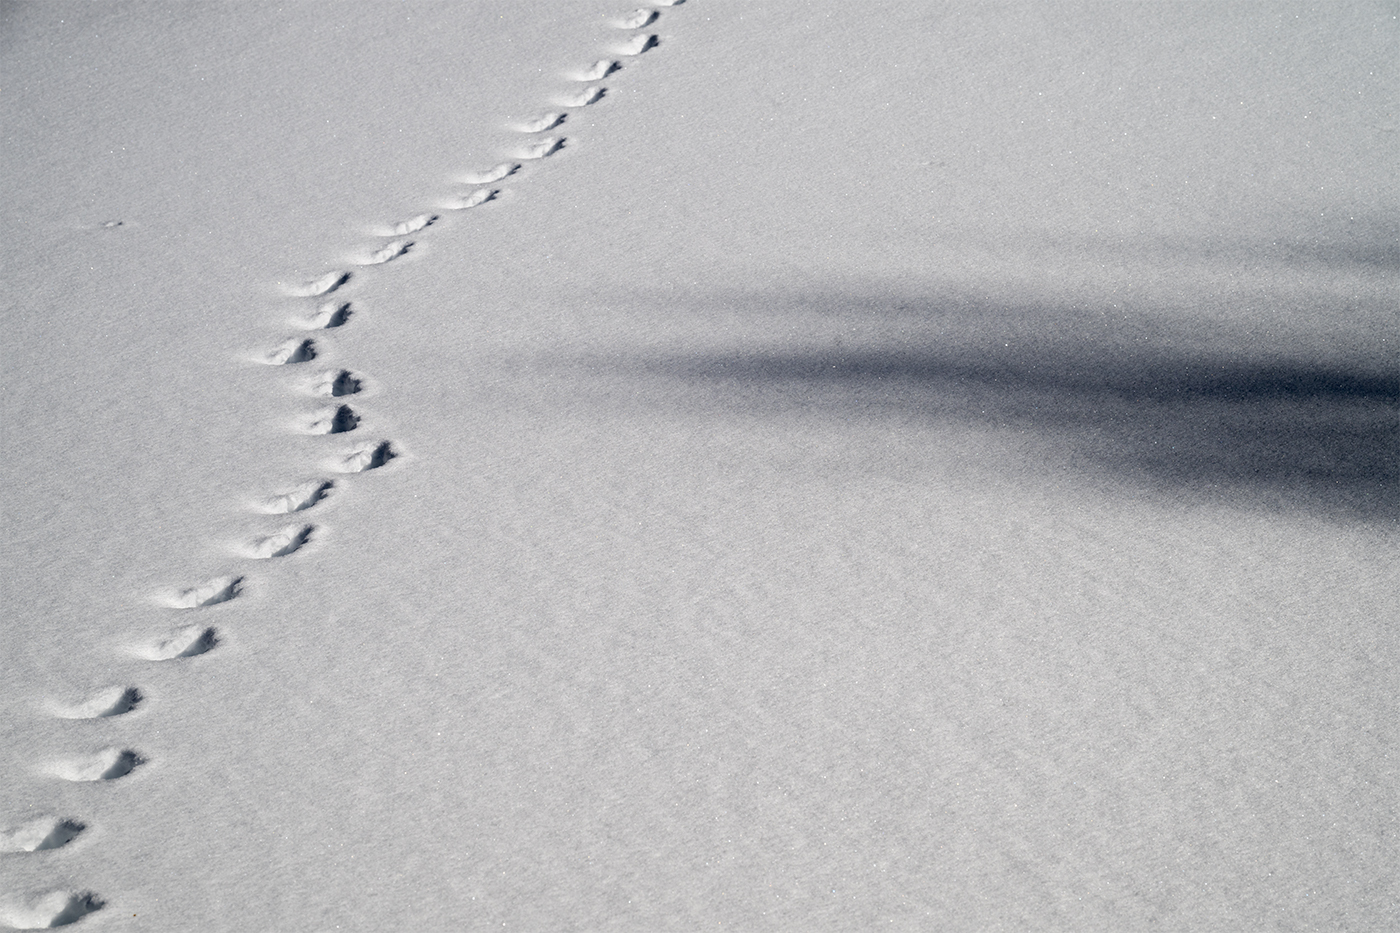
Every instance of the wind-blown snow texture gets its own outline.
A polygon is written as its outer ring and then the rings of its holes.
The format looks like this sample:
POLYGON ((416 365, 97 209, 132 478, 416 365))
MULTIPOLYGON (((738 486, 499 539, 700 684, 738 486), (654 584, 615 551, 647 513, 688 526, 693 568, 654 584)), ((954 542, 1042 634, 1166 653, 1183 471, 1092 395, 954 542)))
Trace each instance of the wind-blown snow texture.
POLYGON ((1393 5, 802 3, 478 3, 12 4, 1 7, 5 486, 0 641, 0 925, 153 930, 1387 929, 1397 916, 1396 497, 1400 370, 1395 354, 1400 31, 1393 5))

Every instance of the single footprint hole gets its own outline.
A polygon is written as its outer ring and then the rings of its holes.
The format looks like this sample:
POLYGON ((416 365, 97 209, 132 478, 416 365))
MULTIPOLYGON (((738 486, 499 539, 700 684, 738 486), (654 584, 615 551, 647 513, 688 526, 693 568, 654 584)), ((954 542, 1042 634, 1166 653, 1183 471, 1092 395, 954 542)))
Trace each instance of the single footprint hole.
POLYGON ((544 132, 555 128, 565 122, 567 115, 562 112, 554 111, 542 115, 536 119, 523 122, 515 127, 520 133, 533 133, 544 132))
POLYGON ((517 151, 517 157, 523 160, 535 160, 545 158, 553 154, 563 148, 565 144, 565 137, 548 137, 517 151))
POLYGON ((275 494, 264 501, 262 510, 270 514, 282 514, 300 511, 310 508, 323 499, 334 485, 332 481, 324 480, 312 480, 284 492, 275 494))
POLYGON ((206 607, 231 600, 238 595, 243 577, 222 576, 213 579, 199 586, 180 591, 165 599, 166 604, 172 608, 187 609, 206 607))
POLYGON ((100 691, 82 703, 56 707, 54 711, 60 718, 75 719, 89 719, 113 717, 125 714, 136 708, 142 700, 142 696, 137 688, 117 686, 100 691))
POLYGON ((373 252, 360 261, 360 265, 377 265, 389 262, 408 253, 413 246, 413 242, 408 240, 394 240, 383 247, 373 252))
POLYGON ((641 34, 633 37, 628 41, 614 49, 619 54, 625 56, 637 56, 659 45, 659 37, 653 34, 641 34))
POLYGON ((87 827, 78 820, 42 817, 13 828, 0 830, 0 853, 17 852, 34 852, 60 848, 72 840, 87 827))
POLYGON ((113 780, 126 776, 146 761, 137 753, 128 749, 113 749, 104 750, 92 755, 69 759, 56 764, 53 770, 56 775, 66 780, 74 782, 91 782, 113 780))
POLYGON ((334 434, 345 433, 355 430, 360 422, 360 417, 349 405, 341 405, 334 409, 328 409, 315 417, 308 428, 308 432, 314 434, 334 434))
POLYGON ((441 206, 448 210, 462 210, 478 206, 494 199, 499 193, 499 189, 487 189, 483 188, 461 197, 444 201, 441 206))
POLYGON ((431 225, 439 219, 437 215, 425 213, 395 224, 386 225, 376 229, 377 234, 383 236, 404 236, 421 230, 431 225))
POLYGON ((317 278, 298 285, 294 285, 287 288, 288 293, 297 297, 314 297, 331 293, 346 284, 351 278, 351 272, 336 269, 317 278))
POLYGON ((340 327, 345 325, 351 316, 352 312, 351 302, 330 301, 322 304, 314 313, 303 320, 303 326, 309 329, 327 329, 340 327))
POLYGON ((647 9, 638 9, 632 13, 618 19, 614 25, 621 29, 639 29, 650 25, 655 22, 659 15, 658 11, 647 9))
POLYGON ((104 902, 90 891, 70 896, 67 904, 54 917, 49 924, 50 928, 57 928, 75 923, 87 915, 103 908, 104 902))
POLYGON ((603 79, 621 68, 620 63, 612 59, 600 59, 590 66, 571 75, 572 79, 579 82, 591 82, 603 79))
POLYGON ((587 106, 592 104, 603 98, 606 94, 606 88, 601 86, 596 86, 583 89, 577 93, 561 96, 555 99, 561 106, 576 108, 587 106))
POLYGON ((270 535, 256 539, 245 548, 246 556, 255 559, 265 559, 286 556, 300 549, 309 540, 314 528, 311 524, 302 526, 290 526, 270 535))
POLYGON ((73 924, 87 915, 103 908, 105 903, 92 892, 73 893, 66 891, 54 891, 27 904, 0 907, 0 922, 13 929, 26 930, 56 928, 73 924))
POLYGON ((50 832, 36 845, 32 851, 42 851, 56 849, 66 845, 86 829, 86 824, 75 820, 65 819, 57 821, 50 832))
POLYGON ((463 175, 459 179, 462 183, 472 185, 480 185, 491 184, 504 179, 519 170, 521 166, 517 163, 509 162, 499 164, 487 170, 476 172, 470 172, 463 175))
POLYGON ((153 661, 165 661, 198 656, 212 650, 218 643, 217 631, 211 627, 187 626, 178 629, 170 635, 136 651, 137 655, 153 661))
POLYGON ((99 759, 103 769, 96 776, 96 780, 114 780, 128 775, 137 767, 146 763, 146 759, 134 751, 128 749, 115 752, 114 756, 107 753, 100 753, 99 759))
POLYGON ((377 444, 365 445, 340 458, 337 465, 338 469, 346 473, 359 473, 381 467, 397 456, 390 442, 386 441, 377 444))
POLYGON ((347 370, 324 372, 319 378, 314 389, 315 394, 327 397, 342 397, 355 394, 361 391, 362 383, 360 379, 347 370))
POLYGON ((286 341, 266 356, 266 362, 272 365, 282 365, 303 363, 315 359, 316 355, 315 345, 313 340, 294 338, 286 341))

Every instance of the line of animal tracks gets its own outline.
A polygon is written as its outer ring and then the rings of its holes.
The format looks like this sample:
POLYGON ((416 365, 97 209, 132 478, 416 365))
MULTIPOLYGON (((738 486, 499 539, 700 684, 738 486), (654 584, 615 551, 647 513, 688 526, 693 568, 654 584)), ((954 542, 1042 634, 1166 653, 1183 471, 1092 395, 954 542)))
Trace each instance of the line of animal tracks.
MULTIPOLYGON (((512 127, 526 138, 498 164, 473 167, 458 175, 459 189, 425 200, 428 209, 409 218, 370 227, 376 238, 353 259, 322 274, 283 284, 295 330, 276 346, 256 354, 262 364, 305 370, 306 377, 292 380, 298 395, 317 397, 316 407, 294 414, 290 422, 293 434, 337 437, 308 444, 308 471, 248 505, 254 527, 233 549, 231 563, 206 580, 176 586, 152 596, 149 630, 132 634, 136 642, 122 649, 148 663, 187 665, 188 676, 197 677, 200 664, 217 663, 219 645, 230 629, 217 607, 239 599, 256 571, 254 561, 292 559, 319 535, 318 506, 368 471, 401 468, 409 461, 397 439, 373 435, 373 414, 358 399, 373 378, 343 365, 324 367, 327 360, 340 361, 342 334, 355 325, 355 286, 382 266, 409 256, 447 215, 488 206, 503 190, 499 185, 527 181, 531 166, 568 149, 570 112, 607 100, 606 80, 626 67, 629 60, 661 47, 662 40, 653 30, 664 11, 686 0, 652 0, 647 6, 613 18, 610 24, 628 34, 603 51, 606 56, 569 74, 574 86, 565 86, 536 117, 512 127)), ((101 748, 83 747, 84 735, 72 721, 121 717, 152 703, 140 683, 117 683, 83 698, 55 701, 50 708, 57 729, 68 729, 74 747, 70 756, 42 765, 53 781, 85 782, 96 787, 140 771, 151 760, 138 742, 101 748)), ((58 888, 45 891, 0 892, 15 900, 0 901, 0 925, 15 929, 43 929, 71 924, 98 910, 121 911, 121 892, 58 888)), ((0 815, 0 858, 42 858, 68 845, 92 827, 83 812, 0 815)))

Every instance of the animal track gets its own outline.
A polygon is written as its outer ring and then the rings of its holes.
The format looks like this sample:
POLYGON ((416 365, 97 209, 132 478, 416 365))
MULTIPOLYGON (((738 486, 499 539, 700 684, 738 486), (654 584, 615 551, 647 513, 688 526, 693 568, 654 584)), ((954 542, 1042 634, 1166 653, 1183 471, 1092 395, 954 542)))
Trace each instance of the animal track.
POLYGON ((413 241, 405 240, 394 240, 359 261, 360 265, 378 265, 386 263, 407 254, 414 245, 413 241))
POLYGON ((397 456, 390 442, 385 441, 377 444, 363 445, 334 461, 334 468, 344 473, 359 473, 381 467, 397 456))
MULTIPOLYGON (((288 323, 307 331, 344 327, 352 316, 352 302, 326 298, 351 282, 355 266, 382 265, 415 250, 413 236, 441 219, 438 213, 421 213, 395 223, 368 226, 364 229, 383 239, 339 268, 300 282, 278 283, 283 292, 296 298, 321 299, 314 312, 308 303, 292 311, 288 323)), ((461 211, 489 202, 502 192, 490 186, 519 172, 523 162, 544 159, 573 144, 572 136, 544 135, 568 122, 568 112, 555 109, 510 127, 522 134, 541 134, 522 141, 513 161, 462 175, 460 182, 477 187, 443 201, 441 210, 461 211)), ((69 925, 106 905, 92 891, 52 890, 27 900, 0 898, 0 925, 32 930, 69 925)), ((104 782, 123 778, 148 761, 131 748, 109 747, 90 754, 61 759, 44 766, 45 772, 71 782, 104 782)), ((0 853, 35 852, 63 847, 86 830, 84 824, 74 819, 42 816, 0 831, 0 853)), ((129 649, 136 657, 161 662, 204 655, 220 644, 220 634, 213 626, 185 625, 129 649)), ((59 718, 92 720, 122 716, 138 708, 145 699, 136 686, 108 686, 73 704, 49 704, 49 710, 59 718)), ((233 550, 244 558, 263 560, 292 555, 310 542, 318 526, 298 522, 236 544, 233 550)), ((158 602, 173 609, 190 610, 213 606, 239 597, 245 577, 224 574, 192 588, 158 594, 158 602)), ((334 489, 334 481, 317 478, 248 504, 266 514, 287 515, 313 508, 334 489)), ((657 34, 643 31, 659 19, 656 8, 640 8, 610 21, 618 29, 635 31, 603 51, 624 58, 639 56, 661 45, 657 34)), ((598 83, 624 66, 615 58, 605 58, 566 76, 582 85, 554 100, 558 108, 583 108, 605 98, 608 89, 598 83)), ((357 444, 323 464, 329 469, 348 475, 378 469, 403 454, 388 440, 357 444)), ((346 369, 329 369, 305 380, 289 379, 297 391, 332 400, 356 394, 365 387, 361 377, 346 369)), ((312 434, 341 434, 361 428, 361 415, 349 405, 323 401, 325 407, 307 416, 300 426, 312 434)), ((303 336, 289 339, 258 358, 272 365, 302 364, 318 358, 317 342, 303 336)), ((651 0, 651 7, 674 7, 685 0, 651 0)), ((122 221, 109 221, 104 227, 120 227, 122 221)))
POLYGON ((75 893, 61 890, 51 892, 27 903, 20 902, 0 905, 0 922, 13 929, 24 930, 55 928, 72 924, 105 906, 104 902, 92 892, 75 893))
POLYGON ((218 635, 213 627, 186 626, 178 629, 168 636, 145 646, 140 647, 134 652, 137 656, 153 661, 165 661, 198 656, 212 650, 218 643, 218 635))
POLYGON ((525 160, 536 160, 550 156, 564 147, 566 138, 560 137, 548 137, 540 141, 516 151, 516 157, 525 160))
POLYGON ((562 112, 552 111, 532 120, 521 123, 516 126, 517 131, 524 133, 535 133, 547 131, 555 128, 564 123, 568 115, 562 112))
POLYGON ((331 293, 346 284, 351 278, 351 272, 338 270, 329 272, 317 278, 298 285, 291 286, 286 289, 290 295, 297 297, 315 297, 331 293))
POLYGON ((272 495, 264 501, 261 510, 269 514, 285 514, 309 509, 324 498, 334 486, 334 482, 327 480, 310 480, 287 491, 272 495))
POLYGON ((76 757, 55 763, 52 767, 52 773, 56 776, 72 782, 91 782, 113 780, 127 775, 137 767, 146 762, 138 753, 128 749, 109 748, 91 755, 76 757))
POLYGON ((460 181, 465 184, 474 185, 490 184, 501 180, 515 173, 521 166, 517 163, 508 162, 499 164, 485 171, 468 173, 461 176, 460 181))
POLYGON ((348 321, 352 313, 351 302, 332 301, 321 304, 316 311, 302 320, 302 326, 307 329, 328 329, 344 326, 348 321))
POLYGON ((267 559, 286 556, 300 549, 309 540, 314 528, 311 524, 301 526, 289 526, 271 535, 258 538, 250 542, 242 549, 245 556, 254 559, 267 559))
POLYGON ((653 34, 640 34, 614 49, 617 54, 625 56, 637 56, 659 45, 659 37, 653 34))
POLYGON ((443 209, 452 210, 463 210, 478 206, 494 199, 500 193, 498 189, 480 189, 465 196, 445 201, 440 205, 443 209))
POLYGON ((608 76, 621 68, 621 64, 615 60, 609 59, 600 59, 591 66, 571 75, 573 80, 581 82, 593 82, 608 76))
POLYGON ((107 718, 122 715, 129 712, 141 703, 143 697, 137 688, 116 686, 100 691, 81 703, 69 705, 54 705, 53 710, 54 714, 61 718, 72 719, 84 719, 107 718))
POLYGON ((631 14, 622 17, 613 24, 619 29, 639 29, 650 25, 658 19, 659 14, 656 10, 638 9, 631 14))
POLYGON ((333 409, 326 409, 315 415, 306 428, 307 433, 320 435, 346 433, 354 430, 359 426, 360 416, 349 405, 341 405, 333 409))
POLYGON ((283 343, 265 357, 265 361, 270 365, 283 365, 307 362, 316 358, 316 351, 314 341, 300 338, 292 338, 283 343))
POLYGON ((61 848, 86 829, 86 825, 76 820, 51 817, 42 817, 10 829, 0 830, 0 853, 31 852, 61 848))
POLYGON ((377 235, 386 236, 403 236, 417 232, 429 226, 439 219, 437 215, 431 214, 421 214, 399 223, 380 227, 375 230, 377 235))
POLYGON ((606 94, 606 88, 598 86, 586 88, 574 94, 561 96, 555 99, 559 105, 571 108, 579 108, 590 105, 603 98, 606 94))
POLYGON ((178 592, 165 598, 164 603, 171 608, 190 609, 206 607, 231 600, 239 594, 243 578, 235 576, 220 576, 198 586, 178 592))
POLYGON ((324 397, 340 397, 355 394, 361 391, 363 382, 348 370, 326 371, 318 377, 312 387, 312 394, 324 397))

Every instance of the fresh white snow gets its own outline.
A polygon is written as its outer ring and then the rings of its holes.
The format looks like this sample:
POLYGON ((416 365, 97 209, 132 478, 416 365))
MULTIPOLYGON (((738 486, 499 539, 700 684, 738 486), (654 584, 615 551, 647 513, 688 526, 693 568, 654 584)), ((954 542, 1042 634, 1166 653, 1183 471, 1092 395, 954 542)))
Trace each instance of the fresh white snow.
POLYGON ((1386 929, 1400 909, 1397 881, 1397 353, 1400 31, 1393 4, 860 3, 513 3, 89 4, 60 0, 0 6, 2 418, 7 463, 0 562, 0 926, 155 930, 1013 930, 1386 929))

